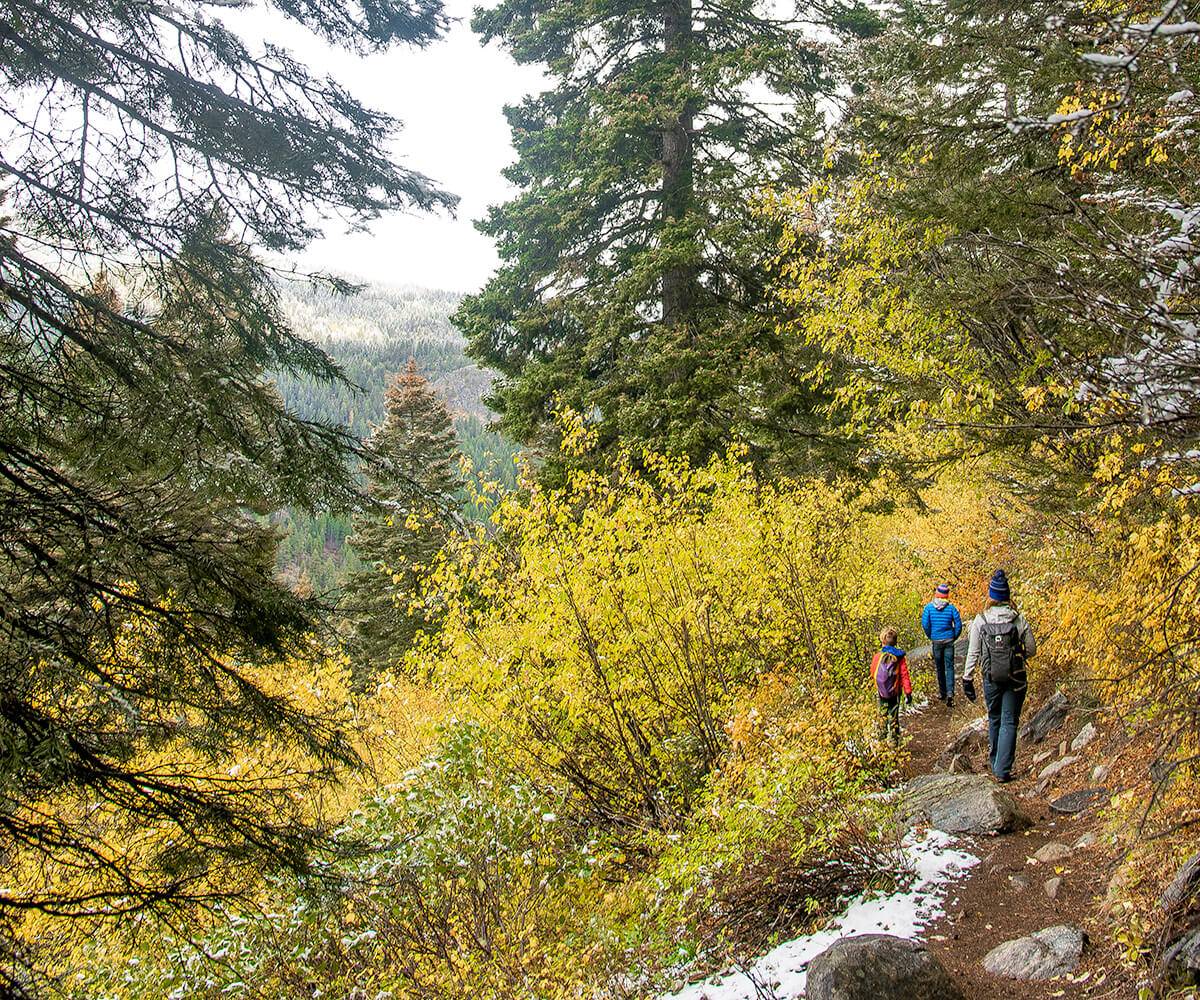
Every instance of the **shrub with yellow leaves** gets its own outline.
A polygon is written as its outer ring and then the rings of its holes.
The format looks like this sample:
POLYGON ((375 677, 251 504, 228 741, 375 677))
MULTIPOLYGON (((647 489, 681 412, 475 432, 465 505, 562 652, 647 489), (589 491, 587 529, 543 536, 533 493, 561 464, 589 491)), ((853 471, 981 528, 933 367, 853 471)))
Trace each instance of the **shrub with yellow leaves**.
POLYGON ((496 540, 483 531, 449 549, 430 585, 446 607, 446 625, 420 655, 437 684, 505 733, 526 759, 571 785, 580 814, 608 829, 672 829, 694 809, 708 776, 730 744, 726 726, 739 693, 777 670, 815 697, 862 701, 870 637, 895 605, 889 592, 857 592, 842 570, 856 565, 855 505, 843 490, 798 483, 763 485, 736 454, 695 470, 679 460, 644 454, 635 465, 628 455, 609 472, 573 472, 561 490, 527 482, 524 496, 503 502, 494 514, 496 540))

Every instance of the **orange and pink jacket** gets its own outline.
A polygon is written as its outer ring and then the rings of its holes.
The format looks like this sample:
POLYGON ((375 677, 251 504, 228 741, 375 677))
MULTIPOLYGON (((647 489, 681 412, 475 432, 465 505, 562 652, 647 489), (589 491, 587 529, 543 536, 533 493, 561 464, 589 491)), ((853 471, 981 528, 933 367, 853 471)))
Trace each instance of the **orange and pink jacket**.
MULTIPOLYGON (((911 681, 908 669, 906 656, 900 655, 898 662, 898 671, 900 678, 902 693, 906 695, 911 695, 912 691, 911 681)), ((882 650, 875 654, 871 661, 870 672, 872 680, 875 683, 880 658, 882 650)))

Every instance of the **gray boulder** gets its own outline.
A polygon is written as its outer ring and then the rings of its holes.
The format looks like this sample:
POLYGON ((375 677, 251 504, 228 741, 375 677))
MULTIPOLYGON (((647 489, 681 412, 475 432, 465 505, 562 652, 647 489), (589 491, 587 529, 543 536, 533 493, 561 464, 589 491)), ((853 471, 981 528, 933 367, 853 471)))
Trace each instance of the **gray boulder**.
POLYGON ((1190 857, 1180 868, 1163 894, 1160 900, 1160 906, 1169 913, 1188 901, 1200 888, 1200 851, 1190 857))
POLYGON ((1043 741, 1052 732, 1063 724, 1069 711, 1069 701, 1061 691, 1056 691, 1028 721, 1020 728, 1019 737, 1022 741, 1037 743, 1043 741))
POLYGON ((870 934, 843 938, 810 961, 808 968, 806 995, 809 1000, 964 1000, 964 996, 940 962, 921 943, 888 935, 870 934))
POLYGON ((902 789, 899 799, 901 819, 909 827, 923 823, 948 833, 980 835, 1013 831, 1030 826, 1032 822, 1012 795, 997 786, 986 776, 965 774, 931 774, 915 778, 902 789))
POLYGON ((1086 940, 1084 932, 1076 926, 1058 925, 1041 930, 1031 935, 1006 942, 991 950, 983 960, 984 968, 991 974, 1019 980, 1048 980, 1071 972, 1078 966, 1086 940))
POLYGON ((1174 982, 1200 986, 1200 928, 1196 928, 1177 939, 1166 951, 1164 959, 1169 979, 1174 982))
POLYGON ((947 749, 947 754, 952 757, 962 754, 972 754, 986 748, 988 744, 988 723, 986 717, 979 717, 964 725, 947 749))

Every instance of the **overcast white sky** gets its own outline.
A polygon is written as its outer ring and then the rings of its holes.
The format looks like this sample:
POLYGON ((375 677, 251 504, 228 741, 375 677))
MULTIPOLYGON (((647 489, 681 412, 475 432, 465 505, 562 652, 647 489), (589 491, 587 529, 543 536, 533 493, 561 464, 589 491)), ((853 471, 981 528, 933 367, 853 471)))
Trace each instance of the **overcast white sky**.
POLYGON ((276 9, 263 6, 229 19, 250 44, 263 37, 286 48, 317 71, 331 74, 366 105, 394 114, 406 124, 395 145, 402 163, 435 179, 444 188, 462 197, 456 218, 404 214, 378 219, 370 234, 346 234, 336 222, 327 227, 326 237, 311 247, 299 261, 301 267, 336 271, 383 283, 467 291, 479 289, 498 262, 490 240, 473 229, 472 221, 483 216, 488 205, 504 200, 512 191, 499 172, 515 158, 501 107, 545 86, 539 69, 518 66, 495 45, 483 48, 469 26, 472 0, 446 0, 447 13, 459 19, 446 38, 425 50, 397 47, 386 53, 365 58, 330 48, 283 18, 276 9))

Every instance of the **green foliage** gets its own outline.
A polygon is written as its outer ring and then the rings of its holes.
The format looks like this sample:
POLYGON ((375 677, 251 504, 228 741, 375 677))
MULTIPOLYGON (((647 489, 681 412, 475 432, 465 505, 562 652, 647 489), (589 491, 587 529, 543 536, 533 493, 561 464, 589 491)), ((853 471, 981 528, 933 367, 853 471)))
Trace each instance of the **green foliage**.
MULTIPOLYGON (((320 881, 279 878, 263 888, 254 906, 220 913, 189 941, 169 933, 161 951, 138 946, 132 963, 119 958, 126 945, 103 939, 79 996, 144 1000, 166 981, 180 998, 248 995, 349 997, 389 990, 399 997, 567 998, 620 989, 652 996, 683 959, 715 966, 828 917, 849 892, 890 885, 898 872, 884 809, 869 797, 897 762, 874 741, 873 689, 864 664, 881 620, 913 621, 920 601, 909 575, 925 576, 925 566, 892 541, 896 521, 860 511, 845 495, 794 483, 764 488, 737 457, 692 470, 683 462, 644 454, 639 474, 626 462, 610 476, 576 472, 562 491, 535 485, 498 503, 492 535, 482 528, 447 552, 428 590, 447 603, 443 631, 409 656, 410 669, 434 676, 444 696, 462 695, 438 750, 400 780, 370 797, 341 827, 338 844, 358 855, 322 868, 320 881), (879 581, 880 562, 898 567, 900 584, 879 581), (644 973, 637 988, 626 977, 631 967, 644 973)), ((948 531, 978 514, 966 505, 938 525, 948 531)), ((386 681, 361 706, 393 695, 386 681)), ((566 437, 589 437, 580 422, 566 437)))
MULTIPOLYGON (((356 492, 347 464, 354 443, 338 430, 290 415, 265 373, 284 370, 330 380, 337 372, 320 350, 294 335, 256 249, 288 254, 315 236, 312 219, 336 214, 353 224, 397 208, 433 209, 454 203, 422 175, 394 165, 386 154, 396 122, 366 109, 331 80, 315 76, 276 46, 256 56, 207 3, 51 2, 0 9, 0 69, 5 97, 4 215, 0 220, 0 565, 0 671, 4 675, 0 736, 0 847, 14 867, 0 894, 0 992, 20 997, 37 988, 50 956, 13 950, 15 920, 38 910, 92 919, 210 898, 227 890, 211 873, 253 874, 262 866, 304 867, 306 850, 323 832, 289 810, 289 788, 209 781, 208 768, 240 740, 289 747, 306 762, 291 771, 291 786, 312 787, 355 757, 336 718, 302 710, 264 679, 261 666, 305 647, 315 610, 273 579, 273 535, 250 517, 283 507, 347 509, 356 492), (126 852, 126 831, 171 831, 147 864, 126 852), (154 637, 126 658, 126 643, 144 631, 154 637)), ((277 4, 332 44, 362 50, 432 40, 445 24, 439 3, 384 0, 365 5, 277 4)))
MULTIPOLYGON (((507 431, 540 450, 544 464, 513 487, 512 449, 469 414, 459 425, 463 449, 480 457, 465 485, 454 475, 451 417, 411 367, 380 410, 382 380, 410 355, 477 404, 480 387, 443 321, 453 297, 365 292, 345 300, 275 289, 217 223, 197 227, 190 266, 158 274, 154 329, 173 349, 152 363, 113 332, 142 321, 103 285, 57 316, 82 353, 39 340, 80 399, 57 411, 41 396, 10 420, 10 447, 51 443, 68 474, 106 487, 71 509, 115 511, 122 530, 179 522, 165 557, 146 560, 101 533, 109 576, 130 566, 133 584, 55 592, 52 621, 123 683, 119 690, 80 683, 59 643, 14 644, 14 661, 38 663, 8 746, 42 788, 65 782, 60 740, 42 734, 80 707, 111 728, 76 758, 126 768, 112 779, 142 789, 167 761, 208 796, 182 814, 161 807, 142 837, 130 816, 90 818, 170 863, 187 900, 219 881, 182 828, 217 836, 204 808, 252 797, 217 874, 248 888, 247 898, 150 947, 103 934, 87 944, 77 995, 112 997, 264 995, 548 1000, 659 991, 663 973, 722 966, 827 917, 847 894, 897 878, 886 809, 874 795, 898 762, 877 740, 867 658, 884 623, 909 646, 931 581, 955 580, 968 618, 994 565, 1005 563, 1039 635, 1034 686, 1087 670, 1087 694, 1157 766, 1124 766, 1109 814, 1135 886, 1114 913, 1115 938, 1134 963, 1179 929, 1151 912, 1165 858, 1185 857, 1197 817, 1198 404, 1195 324, 1196 28, 1177 6, 904 2, 881 21, 857 5, 808 6, 798 15, 830 30, 831 45, 802 43, 798 28, 754 2, 641 5, 504 0, 475 14, 475 29, 523 62, 548 64, 551 88, 507 111, 519 159, 507 173, 520 191, 485 220, 505 265, 455 316, 475 356, 501 372, 494 395, 507 431), (328 590, 347 521, 306 511, 352 492, 345 447, 368 428, 372 501, 354 525, 361 562, 348 589, 360 695, 344 696, 345 664, 268 663, 264 646, 297 652, 307 607, 268 579, 271 536, 246 508, 290 528, 282 559, 314 567, 305 585, 328 590), (346 805, 291 796, 296 766, 315 784, 354 754, 339 726, 370 719, 363 747, 387 767, 409 700, 450 717, 436 752, 346 816, 346 805), (288 318, 315 329, 366 395, 334 382, 329 359, 287 336, 288 318), (340 826, 317 867, 253 881, 268 860, 300 869, 321 822, 340 826), (301 410, 352 433, 286 417, 265 375, 301 410), (838 92, 847 106, 824 137, 818 95, 838 92), (225 772, 229 725, 253 748, 225 772), (140 398, 120 382, 121 364, 163 396, 140 398), (232 620, 236 640, 214 667, 212 637, 232 620), (450 542, 448 515, 463 504, 477 521, 450 542), (230 563, 233 577, 180 571, 230 563)), ((89 530, 52 536, 50 569, 93 568, 89 530)), ((66 885, 77 908, 130 870, 117 867, 66 885)), ((11 570, 16 628, 46 576, 11 570)), ((12 371, 29 371, 32 324, 11 331, 12 371)), ((420 179, 395 173, 389 191, 436 202, 420 179)), ((14 880, 36 888, 41 859, 21 856, 14 880)), ((61 801, 32 839, 72 827, 61 801)), ((341 178, 385 169, 370 159, 334 165, 341 178)), ((68 870, 89 860, 77 837, 62 853, 68 870)), ((287 214, 276 241, 291 246, 304 227, 287 214)))
POLYGON ((349 639, 357 684, 364 688, 375 676, 398 665, 419 631, 430 628, 436 619, 433 608, 420 602, 421 583, 455 526, 461 482, 456 472, 457 444, 447 408, 410 360, 406 369, 394 377, 386 392, 387 416, 366 444, 369 507, 356 516, 350 544, 364 566, 347 579, 345 609, 351 631, 349 639))
POLYGON ((728 749, 727 722, 738 693, 773 671, 784 671, 813 703, 833 702, 852 720, 867 698, 862 671, 874 633, 896 597, 883 590, 849 603, 842 591, 841 573, 857 566, 853 505, 844 493, 789 483, 763 487, 737 458, 693 470, 683 462, 646 454, 638 463, 650 471, 643 477, 626 460, 608 474, 576 472, 562 490, 527 484, 527 494, 501 503, 494 516, 498 541, 493 543, 482 529, 451 549, 429 588, 447 607, 445 625, 421 659, 438 684, 469 697, 476 710, 503 728, 520 751, 573 787, 581 811, 604 829, 673 829, 693 811, 710 772, 728 749))
POLYGON ((784 303, 799 309, 788 324, 821 352, 839 402, 838 416, 861 428, 876 420, 886 436, 899 421, 943 433, 910 434, 892 454, 922 461, 997 449, 1012 457, 1024 487, 1039 489, 1045 501, 1067 506, 1091 476, 1112 482, 1134 448, 1144 461, 1175 463, 1180 481, 1195 481, 1196 465, 1187 456, 1200 424, 1194 369, 1196 281, 1192 256, 1197 64, 1192 29, 1177 8, 1085 4, 989 4, 906 3, 880 38, 855 50, 845 71, 862 82, 830 154, 832 187, 818 187, 807 210, 785 209, 784 303))
MULTIPOLYGON (((371 286, 343 293, 323 285, 283 283, 282 308, 299 331, 327 352, 346 380, 327 381, 296 373, 278 372, 274 379, 285 404, 301 418, 342 427, 361 440, 385 420, 384 398, 387 381, 413 358, 452 412, 460 450, 470 469, 468 477, 479 485, 491 481, 507 489, 516 486, 515 444, 486 425, 491 416, 481 399, 491 381, 490 374, 465 359, 461 336, 449 323, 448 315, 460 298, 452 293, 422 290, 395 290, 371 286)), ((290 506, 270 516, 283 535, 275 563, 289 586, 330 599, 339 596, 348 575, 362 568, 361 560, 344 543, 351 530, 349 515, 326 510, 310 514, 290 506)), ((466 520, 483 520, 487 514, 464 489, 458 497, 466 520)))
POLYGON ((481 397, 489 382, 488 375, 465 358, 462 337, 450 324, 449 317, 462 297, 444 291, 364 286, 345 291, 324 284, 282 282, 281 304, 293 327, 331 356, 345 380, 332 382, 285 371, 278 373, 275 380, 288 407, 303 418, 344 427, 358 439, 364 439, 385 419, 384 393, 390 377, 403 370, 411 358, 440 391, 454 415, 487 419, 481 397))
POLYGON ((904 3, 882 38, 849 54, 849 73, 862 82, 831 148, 827 182, 775 200, 772 217, 787 227, 776 271, 785 329, 822 355, 810 376, 832 399, 822 413, 838 431, 860 436, 863 460, 881 463, 913 482, 937 464, 992 456, 978 468, 1036 503, 1018 532, 1008 525, 1003 561, 1019 574, 1022 605, 1039 629, 1038 683, 1071 683, 1128 741, 1127 760, 1140 753, 1155 763, 1123 768, 1110 812, 1112 838, 1126 856, 1106 907, 1128 964, 1154 958, 1147 994, 1167 990, 1158 956, 1184 929, 1155 902, 1172 859, 1194 851, 1197 794, 1196 509, 1200 471, 1200 384, 1197 380, 1196 147, 1200 66, 1187 4, 904 3))

